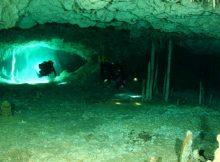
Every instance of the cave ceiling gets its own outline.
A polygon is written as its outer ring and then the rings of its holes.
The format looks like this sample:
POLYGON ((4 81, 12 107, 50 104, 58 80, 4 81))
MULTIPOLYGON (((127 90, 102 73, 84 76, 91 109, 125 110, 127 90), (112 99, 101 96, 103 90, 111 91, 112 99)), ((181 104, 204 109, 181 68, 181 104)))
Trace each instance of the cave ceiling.
MULTIPOLYGON (((215 39, 215 42, 209 41, 208 46, 216 49, 219 43, 218 39, 220 38, 220 5, 218 0, 45 0, 1 0, 0 5, 0 29, 7 29, 15 27, 26 29, 36 26, 37 24, 56 23, 66 23, 76 25, 82 28, 91 27, 96 26, 94 27, 105 28, 111 26, 120 29, 127 29, 138 35, 140 30, 146 29, 147 30, 155 30, 166 33, 175 33, 181 36, 186 37, 184 36, 192 37, 195 35, 215 39)), ((187 47, 192 45, 192 41, 194 44, 196 40, 190 40, 186 42, 180 42, 181 45, 187 47)), ((196 45, 204 44, 201 40, 196 45)))
POLYGON ((76 24, 82 27, 96 26, 101 27, 112 26, 129 29, 142 28, 153 28, 165 32, 170 32, 190 34, 196 33, 197 34, 202 34, 218 38, 220 37, 220 28, 217 27, 220 25, 219 17, 220 19, 220 9, 217 1, 195 0, 46 0, 1 0, 0 5, 0 29, 9 28, 16 26, 23 28, 29 28, 37 24, 42 24, 50 22, 76 24))

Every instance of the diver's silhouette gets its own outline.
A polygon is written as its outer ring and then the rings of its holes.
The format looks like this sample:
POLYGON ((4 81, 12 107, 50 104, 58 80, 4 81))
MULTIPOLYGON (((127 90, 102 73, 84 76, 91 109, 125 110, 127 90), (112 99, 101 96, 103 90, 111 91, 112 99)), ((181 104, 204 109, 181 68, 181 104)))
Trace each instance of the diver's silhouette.
POLYGON ((123 88, 125 85, 125 75, 124 70, 122 66, 120 64, 106 61, 105 62, 101 62, 100 65, 100 75, 103 80, 105 83, 109 83, 113 81, 115 84, 115 88, 123 88))
POLYGON ((40 77, 47 76, 53 73, 54 73, 55 77, 56 76, 56 72, 54 66, 53 65, 53 61, 49 60, 50 61, 44 61, 43 63, 39 64, 39 68, 40 70, 38 76, 40 77))

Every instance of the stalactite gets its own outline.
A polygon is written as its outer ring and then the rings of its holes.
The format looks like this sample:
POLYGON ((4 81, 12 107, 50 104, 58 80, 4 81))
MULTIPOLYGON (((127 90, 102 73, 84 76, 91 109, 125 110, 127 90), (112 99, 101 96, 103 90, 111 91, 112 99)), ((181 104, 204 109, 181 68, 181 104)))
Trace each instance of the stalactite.
POLYGON ((156 66, 154 78, 153 91, 153 92, 157 92, 158 88, 157 90, 157 83, 158 79, 157 81, 158 77, 158 70, 159 66, 158 68, 158 62, 156 62, 156 66))
POLYGON ((165 96, 166 91, 166 87, 167 77, 167 73, 166 71, 164 77, 163 90, 163 96, 165 96))
POLYGON ((204 88, 201 81, 200 80, 199 93, 199 105, 205 104, 204 103, 205 96, 203 95, 205 95, 204 92, 204 88))
POLYGON ((146 97, 146 80, 144 79, 142 83, 142 101, 145 101, 146 97))
POLYGON ((146 98, 144 99, 149 100, 149 95, 150 87, 150 83, 151 69, 151 63, 149 60, 148 67, 148 72, 147 76, 146 89, 146 98))
POLYGON ((172 51, 172 42, 173 41, 169 40, 168 47, 168 60, 167 69, 166 82, 165 97, 165 102, 168 102, 170 90, 170 75, 171 65, 172 51))
POLYGON ((150 82, 149 89, 150 89, 149 94, 149 100, 152 100, 153 92, 153 85, 154 81, 155 67, 155 46, 154 42, 152 42, 151 51, 151 70, 150 68, 151 71, 150 76, 151 74, 150 78, 150 82))
POLYGON ((148 65, 148 72, 147 76, 146 89, 146 95, 145 100, 149 101, 152 100, 153 94, 154 77, 155 71, 155 46, 154 42, 152 42, 151 51, 150 60, 149 58, 148 65))

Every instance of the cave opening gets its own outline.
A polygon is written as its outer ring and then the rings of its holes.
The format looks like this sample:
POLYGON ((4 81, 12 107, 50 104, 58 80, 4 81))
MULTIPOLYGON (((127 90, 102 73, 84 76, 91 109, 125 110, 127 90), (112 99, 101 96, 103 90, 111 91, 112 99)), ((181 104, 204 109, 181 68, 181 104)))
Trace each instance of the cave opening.
MULTIPOLYGON (((1 59, 0 66, 1 71, 0 76, 0 81, 4 83, 15 84, 22 84, 26 83, 30 84, 47 83, 55 81, 56 77, 59 77, 62 72, 65 71, 72 73, 74 72, 86 63, 86 60, 80 56, 76 54, 43 46, 40 44, 35 44, 30 46, 20 45, 1 51, 1 53, 5 53, 5 57, 1 59), (39 65, 50 60, 54 63, 53 65, 56 72, 56 76, 50 75, 39 77, 39 65)), ((64 78, 58 80, 62 83, 62 79, 66 79, 64 78)))

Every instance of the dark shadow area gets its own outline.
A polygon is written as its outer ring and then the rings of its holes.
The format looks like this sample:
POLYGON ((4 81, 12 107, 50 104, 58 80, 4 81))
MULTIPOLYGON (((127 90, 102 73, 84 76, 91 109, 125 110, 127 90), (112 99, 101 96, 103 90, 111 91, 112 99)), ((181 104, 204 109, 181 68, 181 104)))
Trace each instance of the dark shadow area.
POLYGON ((175 142, 175 152, 178 159, 178 162, 180 162, 180 157, 182 146, 183 141, 179 139, 176 139, 175 142))
POLYGON ((194 143, 193 145, 195 149, 196 147, 199 151, 200 156, 202 156, 207 160, 213 159, 213 151, 215 148, 216 142, 215 137, 216 139, 215 133, 214 135, 213 131, 210 126, 208 117, 206 116, 201 116, 200 119, 200 131, 197 137, 195 137, 194 143))
POLYGON ((85 64, 87 61, 80 56, 78 55, 65 52, 61 51, 56 51, 56 55, 58 58, 60 65, 61 66, 63 70, 65 70, 69 72, 73 72, 75 71, 85 64))

